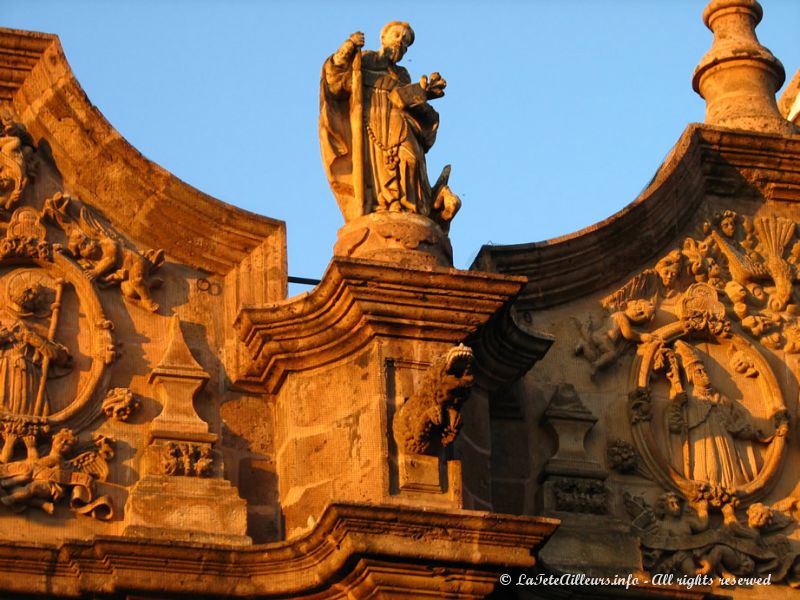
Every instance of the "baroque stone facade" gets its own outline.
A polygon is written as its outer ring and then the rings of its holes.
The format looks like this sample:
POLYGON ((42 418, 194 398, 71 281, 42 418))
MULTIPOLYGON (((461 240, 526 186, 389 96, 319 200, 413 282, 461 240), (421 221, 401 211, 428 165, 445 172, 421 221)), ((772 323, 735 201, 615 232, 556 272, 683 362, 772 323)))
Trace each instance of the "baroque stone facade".
POLYGON ((470 271, 453 269, 449 230, 462 202, 448 185, 450 166, 430 182, 424 156, 434 143, 439 116, 430 103, 442 96, 447 82, 436 72, 415 81, 399 63, 415 39, 410 24, 394 21, 383 27, 378 51, 364 50, 365 34, 353 33, 323 62, 319 125, 323 164, 344 221, 323 280, 309 293, 287 299, 285 226, 206 197, 140 156, 86 99, 53 35, 0 30, 0 596, 162 598, 189 595, 220 598, 413 598, 682 597, 790 595, 800 582, 800 488, 797 439, 800 339, 800 142, 797 112, 798 77, 776 101, 784 69, 753 34, 762 12, 755 0, 713 0, 703 16, 716 38, 695 72, 693 86, 707 101, 706 123, 690 126, 640 198, 606 222, 563 239, 515 247, 484 246, 470 271), (504 586, 506 577, 546 578, 551 586, 504 586), (609 589, 601 581, 620 576, 637 584, 609 589), (696 587, 669 578, 704 578, 696 587))

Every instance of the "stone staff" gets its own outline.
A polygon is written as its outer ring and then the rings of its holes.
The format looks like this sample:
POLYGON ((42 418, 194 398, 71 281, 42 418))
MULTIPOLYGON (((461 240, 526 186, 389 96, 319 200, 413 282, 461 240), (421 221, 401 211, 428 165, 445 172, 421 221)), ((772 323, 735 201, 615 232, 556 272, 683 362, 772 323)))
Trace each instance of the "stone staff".
POLYGON ((352 171, 354 195, 356 206, 360 206, 363 214, 370 212, 365 204, 364 175, 363 130, 363 97, 362 74, 362 53, 360 48, 356 48, 352 63, 351 100, 350 119, 352 142, 352 171))
MULTIPOLYGON (((50 363, 50 357, 45 355, 42 364, 42 371, 34 411, 34 416, 45 416, 49 409, 45 402, 46 385, 50 363)), ((59 316, 64 283, 64 279, 60 278, 56 280, 56 292, 55 299, 51 307, 51 312, 52 316, 47 341, 54 342, 59 316)))

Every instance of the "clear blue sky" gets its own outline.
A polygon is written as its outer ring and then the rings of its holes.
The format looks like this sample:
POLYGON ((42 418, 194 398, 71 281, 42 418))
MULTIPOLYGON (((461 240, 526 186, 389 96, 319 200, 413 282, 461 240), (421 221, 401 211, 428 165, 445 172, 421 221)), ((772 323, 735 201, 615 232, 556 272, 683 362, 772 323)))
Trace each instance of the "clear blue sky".
MULTIPOLYGON (((413 77, 439 70, 448 82, 447 95, 434 103, 442 118, 437 143, 428 155, 429 171, 435 175, 445 163, 453 163, 451 186, 464 202, 451 230, 456 266, 466 268, 482 244, 536 242, 568 233, 608 217, 636 198, 689 122, 703 121, 704 101, 690 89, 693 70, 713 38, 701 21, 704 0, 596 0, 465 2, 338 1, 290 2, 156 0, 135 2, 0 0, 0 21, 4 26, 57 33, 75 74, 91 100, 134 147, 188 183, 227 202, 287 222, 290 275, 321 277, 342 219, 323 174, 317 139, 319 73, 322 62, 356 29, 366 33, 367 48, 377 48, 380 27, 389 20, 409 20, 417 38, 403 62, 413 77)), ((757 31, 760 39, 785 65, 788 79, 800 66, 800 0, 763 0, 765 17, 757 31)))

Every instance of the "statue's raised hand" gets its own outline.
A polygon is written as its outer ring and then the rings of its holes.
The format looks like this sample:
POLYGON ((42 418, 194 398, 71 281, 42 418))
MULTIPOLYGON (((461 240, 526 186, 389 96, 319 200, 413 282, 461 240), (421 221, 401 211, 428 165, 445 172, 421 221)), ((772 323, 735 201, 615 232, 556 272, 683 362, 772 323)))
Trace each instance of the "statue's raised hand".
POLYGON ((355 32, 349 36, 348 41, 352 43, 355 48, 362 48, 365 44, 365 37, 363 32, 355 32))
POLYGON ((420 87, 426 92, 428 99, 440 98, 440 97, 444 96, 444 90, 447 84, 446 80, 437 72, 433 72, 429 77, 423 75, 420 80, 420 87))
POLYGON ((335 65, 340 66, 349 65, 356 53, 365 43, 364 34, 361 32, 356 32, 351 34, 348 39, 344 41, 338 50, 333 56, 333 61, 335 65))

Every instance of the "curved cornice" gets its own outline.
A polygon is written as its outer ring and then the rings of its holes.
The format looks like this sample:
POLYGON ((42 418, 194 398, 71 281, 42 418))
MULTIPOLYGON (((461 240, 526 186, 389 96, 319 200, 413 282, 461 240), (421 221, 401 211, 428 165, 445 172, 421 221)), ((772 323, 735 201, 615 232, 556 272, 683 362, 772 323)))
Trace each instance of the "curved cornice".
MULTIPOLYGON (((266 386, 268 393, 275 393, 288 372, 308 370, 337 361, 354 352, 377 336, 383 336, 454 344, 477 332, 499 310, 513 299, 524 284, 525 279, 449 269, 424 271, 386 263, 336 257, 330 264, 319 286, 311 292, 280 303, 242 309, 236 319, 235 326, 251 360, 240 382, 266 386)), ((551 342, 550 338, 530 332, 522 332, 504 345, 496 344, 490 334, 478 335, 479 348, 487 348, 486 355, 507 354, 509 349, 519 351, 518 346, 531 347, 522 360, 541 358, 551 342)), ((506 323, 506 329, 518 329, 506 323)))
POLYGON ((59 545, 0 542, 0 591, 66 597, 123 592, 146 595, 195 594, 205 598, 376 597, 386 590, 410 595, 429 589, 456 594, 461 598, 479 598, 491 593, 501 572, 536 565, 534 553, 552 534, 560 521, 555 519, 502 515, 469 511, 435 511, 396 507, 336 504, 329 506, 314 529, 304 536, 288 542, 236 548, 174 541, 167 543, 120 537, 97 538, 87 542, 67 542, 59 545))
POLYGON ((10 106, 38 144, 45 139, 62 178, 65 191, 77 196, 105 214, 117 228, 146 247, 164 248, 171 259, 216 274, 226 274, 269 237, 278 236, 281 242, 270 247, 285 248, 285 224, 229 205, 199 191, 144 157, 123 138, 91 103, 70 69, 57 36, 53 35, 0 28, 0 106, 10 106))
POLYGON ((471 269, 528 277, 528 282, 515 305, 521 309, 541 309, 571 301, 607 287, 652 259, 675 239, 708 196, 760 202, 800 202, 800 135, 776 136, 692 124, 685 131, 651 182, 635 201, 607 219, 574 233, 541 242, 512 245, 484 245, 472 265, 471 269))

